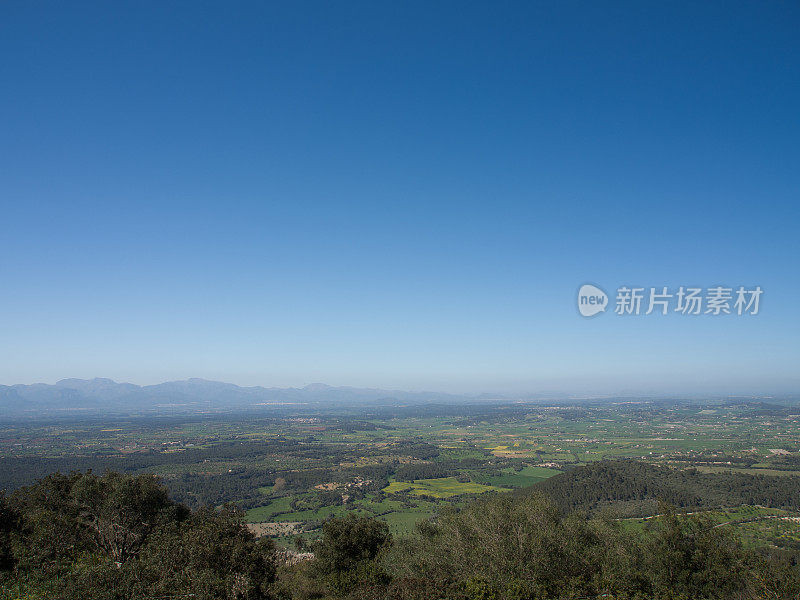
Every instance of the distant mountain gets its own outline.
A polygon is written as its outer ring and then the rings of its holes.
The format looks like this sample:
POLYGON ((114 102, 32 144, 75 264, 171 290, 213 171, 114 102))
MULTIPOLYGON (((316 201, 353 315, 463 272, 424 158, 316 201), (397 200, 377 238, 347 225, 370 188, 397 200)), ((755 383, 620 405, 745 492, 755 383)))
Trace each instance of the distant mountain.
POLYGON ((0 386, 0 415, 7 416, 39 415, 46 413, 56 416, 76 412, 91 413, 157 411, 222 411, 248 409, 267 406, 296 405, 350 405, 402 403, 410 404, 436 402, 445 403, 475 401, 479 398, 431 392, 417 392, 347 387, 335 387, 315 382, 303 388, 285 388, 243 387, 232 384, 195 378, 145 386, 117 382, 106 378, 89 379, 64 379, 53 385, 43 384, 0 386))

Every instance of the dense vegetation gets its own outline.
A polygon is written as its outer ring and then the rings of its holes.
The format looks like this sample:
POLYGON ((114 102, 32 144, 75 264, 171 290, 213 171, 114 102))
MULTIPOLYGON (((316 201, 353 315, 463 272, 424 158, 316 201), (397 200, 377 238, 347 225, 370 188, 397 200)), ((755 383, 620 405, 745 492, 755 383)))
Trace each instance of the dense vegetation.
MULTIPOLYGON (((298 406, 266 407, 246 413, 153 415, 141 413, 101 418, 66 416, 60 418, 9 420, 0 423, 0 489, 10 493, 54 472, 86 471, 157 475, 169 491, 171 499, 192 509, 235 503, 252 523, 288 522, 295 526, 260 528, 283 546, 291 545, 295 535, 318 539, 325 520, 352 512, 385 520, 394 536, 408 535, 416 524, 449 506, 458 508, 481 494, 524 488, 569 469, 597 462, 622 459, 698 470, 669 486, 650 472, 626 477, 624 485, 612 482, 598 488, 588 480, 565 501, 552 492, 559 508, 614 509, 616 517, 654 514, 660 497, 681 508, 735 508, 741 502, 793 508, 779 496, 798 497, 791 478, 800 476, 800 412, 797 408, 714 401, 703 402, 655 401, 584 401, 567 406, 547 406, 537 402, 410 406, 298 406), (729 489, 713 485, 727 479, 729 489), (610 497, 593 497, 594 489, 610 497), (649 481, 645 490, 637 480, 649 481)), ((789 531, 789 521, 760 537, 770 544, 800 545, 800 529, 789 531)))
POLYGON ((800 509, 800 477, 780 477, 739 473, 706 474, 693 469, 678 470, 634 461, 602 461, 573 469, 566 473, 554 476, 536 485, 534 490, 549 497, 562 511, 609 509, 617 516, 642 516, 654 514, 659 500, 682 509, 715 508, 724 506, 755 505, 792 509, 800 509))
POLYGON ((0 519, 0 586, 2 599, 152 599, 183 598, 447 600, 570 598, 798 598, 796 557, 800 551, 800 456, 797 444, 800 414, 742 405, 643 402, 562 407, 530 404, 352 412, 288 412, 277 415, 190 417, 7 423, 0 431, 0 519))
POLYGON ((393 581, 383 598, 441 598, 469 600, 563 598, 795 598, 799 589, 796 570, 777 559, 745 550, 728 529, 715 527, 699 517, 681 518, 669 511, 644 533, 625 530, 618 521, 589 518, 580 512, 564 516, 550 502, 536 493, 520 498, 501 496, 475 502, 462 511, 447 513, 395 548, 387 563, 392 565, 393 581))
MULTIPOLYGON (((794 555, 768 553, 743 547, 731 528, 717 527, 703 516, 679 517, 666 505, 661 506, 662 515, 640 529, 632 529, 605 514, 563 511, 558 506, 586 481, 610 488, 607 496, 649 497, 650 493, 623 482, 625 476, 663 477, 668 474, 641 471, 639 466, 610 463, 568 473, 549 487, 555 503, 538 492, 491 495, 422 523, 412 535, 393 540, 384 522, 353 515, 325 522, 320 540, 308 542, 315 556, 308 561, 277 550, 270 540, 255 538, 242 522, 241 514, 231 508, 190 510, 170 499, 166 489, 151 476, 89 473, 55 474, 0 498, 0 598, 51 599, 149 600, 156 598, 312 600, 325 598, 391 600, 529 600, 570 598, 665 599, 791 599, 800 595, 800 577, 794 555)), ((706 487, 690 487, 693 493, 706 487)))
POLYGON ((0 497, 0 566, 3 570, 1 598, 55 599, 194 598, 198 600, 220 598, 269 598, 276 567, 275 547, 269 539, 256 540, 243 523, 240 514, 230 509, 215 510, 204 508, 193 512, 169 499, 167 490, 151 476, 128 476, 110 472, 100 477, 90 473, 53 474, 31 486, 19 489, 9 497, 0 497))

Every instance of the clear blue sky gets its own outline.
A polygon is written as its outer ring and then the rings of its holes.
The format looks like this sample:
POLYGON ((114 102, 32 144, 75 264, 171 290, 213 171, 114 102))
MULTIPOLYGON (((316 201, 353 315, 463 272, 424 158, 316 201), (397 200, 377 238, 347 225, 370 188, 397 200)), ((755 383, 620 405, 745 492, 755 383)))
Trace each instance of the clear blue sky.
POLYGON ((300 385, 311 383, 461 391, 674 392, 768 393, 800 390, 800 117, 800 5, 793 2, 281 2, 12 2, 0 5, 0 190, 3 215, 0 260, 0 384, 101 376, 143 384, 196 376, 243 384, 300 385), (579 317, 575 290, 588 280, 613 293, 619 285, 762 285, 761 314, 755 317, 579 317))

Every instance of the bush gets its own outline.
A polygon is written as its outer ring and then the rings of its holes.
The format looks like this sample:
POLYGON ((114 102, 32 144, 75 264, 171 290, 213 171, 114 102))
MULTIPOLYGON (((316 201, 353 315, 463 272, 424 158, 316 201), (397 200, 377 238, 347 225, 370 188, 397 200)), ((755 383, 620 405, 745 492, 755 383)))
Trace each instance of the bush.
POLYGON ((362 562, 374 560, 380 551, 388 547, 391 542, 391 537, 388 526, 385 522, 365 517, 359 517, 350 512, 346 517, 331 519, 324 524, 322 540, 315 546, 316 563, 319 570, 324 574, 339 573, 353 569, 362 562))
POLYGON ((201 509, 193 513, 169 500, 166 490, 153 476, 131 476, 109 473, 99 477, 89 473, 73 473, 68 476, 54 474, 29 487, 17 490, 8 501, 0 497, 0 543, 8 536, 10 555, 3 564, 12 563, 15 571, 3 577, 2 588, 14 598, 61 600, 84 598, 95 600, 128 600, 161 597, 186 597, 188 593, 196 600, 257 600, 269 598, 276 571, 275 548, 270 540, 257 540, 244 524, 241 513, 229 508, 221 510, 201 509))

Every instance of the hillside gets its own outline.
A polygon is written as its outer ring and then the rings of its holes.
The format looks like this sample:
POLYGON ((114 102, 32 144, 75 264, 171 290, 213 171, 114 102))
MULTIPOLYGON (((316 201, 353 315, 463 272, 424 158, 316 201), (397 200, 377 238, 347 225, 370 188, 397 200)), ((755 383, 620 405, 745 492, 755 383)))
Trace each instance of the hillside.
POLYGON ((0 499, 0 600, 38 599, 153 600, 157 598, 192 598, 196 600, 572 600, 580 598, 719 600, 796 600, 800 591, 800 578, 793 553, 759 552, 741 545, 732 529, 716 527, 705 516, 680 517, 670 512, 640 531, 623 528, 619 522, 576 513, 565 517, 541 494, 500 494, 467 503, 458 510, 446 510, 405 537, 393 538, 386 522, 354 515, 326 520, 318 540, 302 540, 303 556, 279 549, 267 538, 256 539, 237 510, 203 508, 193 511, 169 499, 167 490, 150 475, 131 476, 110 472, 100 477, 90 473, 54 474, 0 499))
POLYGON ((713 508, 745 504, 781 508, 800 509, 800 477, 756 475, 737 473, 702 473, 694 469, 677 470, 636 461, 601 461, 573 469, 538 483, 517 493, 524 495, 535 491, 544 494, 564 513, 580 510, 591 511, 606 509, 619 516, 645 516, 657 513, 659 500, 682 509, 713 508))

